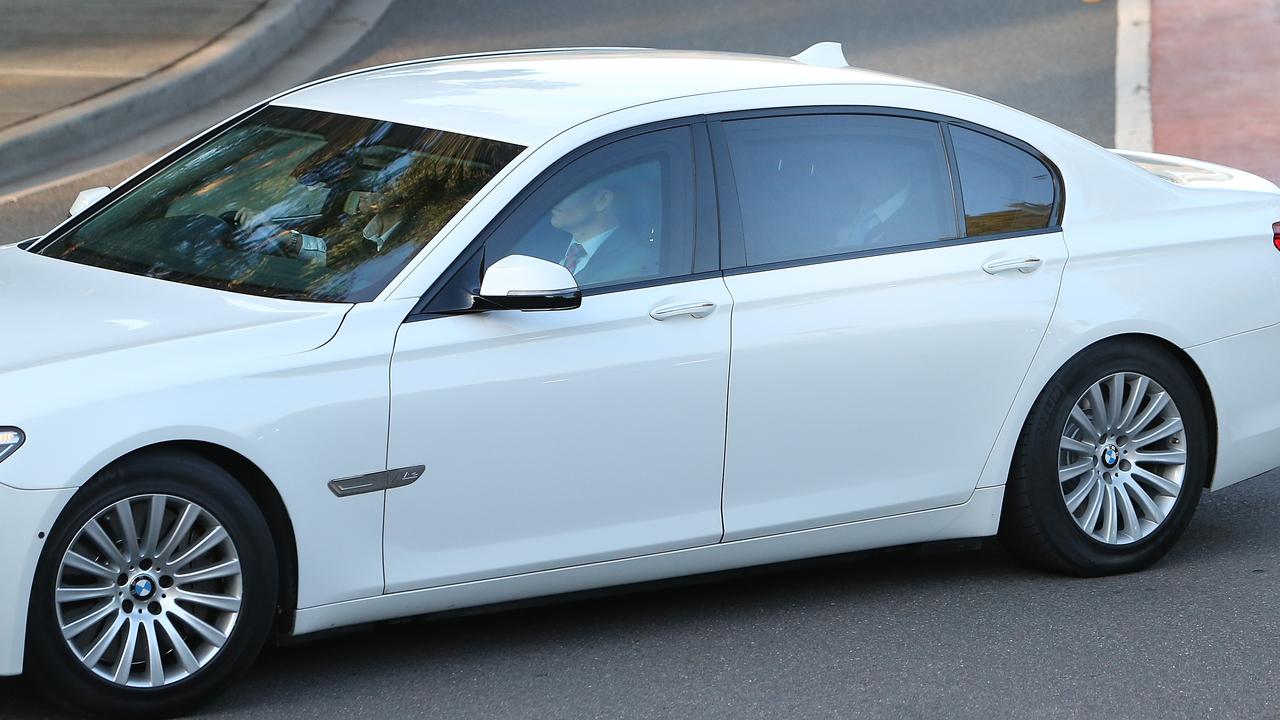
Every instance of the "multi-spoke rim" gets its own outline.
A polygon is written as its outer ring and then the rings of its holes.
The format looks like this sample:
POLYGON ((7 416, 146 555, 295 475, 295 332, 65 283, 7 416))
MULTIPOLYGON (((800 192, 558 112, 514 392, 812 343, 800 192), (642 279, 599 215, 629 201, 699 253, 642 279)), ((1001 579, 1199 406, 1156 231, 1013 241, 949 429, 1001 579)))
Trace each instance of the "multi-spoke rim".
POLYGON ((213 515, 193 502, 169 495, 140 495, 117 502, 94 516, 80 529, 65 552, 58 571, 54 601, 61 632, 72 652, 91 671, 113 684, 134 687, 160 687, 193 675, 212 660, 229 639, 241 610, 243 583, 238 553, 230 536, 213 515))
POLYGON ((1182 490, 1187 458, 1185 429, 1181 415, 1171 396, 1153 379, 1136 372, 1120 372, 1094 383, 1074 404, 1061 435, 1058 466, 1060 487, 1066 506, 1080 528, 1096 540, 1115 545, 1133 543, 1151 534, 1165 522, 1182 490))

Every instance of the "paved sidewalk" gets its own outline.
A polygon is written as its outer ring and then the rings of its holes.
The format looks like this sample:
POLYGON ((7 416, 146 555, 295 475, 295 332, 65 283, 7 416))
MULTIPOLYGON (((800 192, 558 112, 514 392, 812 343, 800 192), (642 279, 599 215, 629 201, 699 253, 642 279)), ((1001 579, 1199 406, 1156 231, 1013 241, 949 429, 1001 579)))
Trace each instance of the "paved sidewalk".
POLYGON ((1155 150, 1159 152, 1197 158, 1241 168, 1280 183, 1280 70, 1280 0, 1161 0, 1152 3, 1151 81, 1155 150))
POLYGON ((267 0, 25 0, 4 0, 0 28, 0 129, 11 127, 156 73, 207 45, 210 41, 252 16, 267 0))

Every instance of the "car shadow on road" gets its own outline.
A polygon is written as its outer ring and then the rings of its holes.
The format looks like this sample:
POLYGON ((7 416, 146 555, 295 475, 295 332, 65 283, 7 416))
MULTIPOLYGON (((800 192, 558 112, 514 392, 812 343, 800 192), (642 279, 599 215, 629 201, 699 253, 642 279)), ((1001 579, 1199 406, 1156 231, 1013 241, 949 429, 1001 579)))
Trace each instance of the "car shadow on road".
MULTIPOLYGON (((1091 580, 1063 577, 1026 569, 993 540, 984 541, 977 550, 934 545, 881 550, 628 588, 622 593, 568 598, 549 604, 474 615, 411 620, 360 627, 323 637, 266 649, 249 674, 208 710, 218 717, 304 716, 363 697, 370 711, 395 705, 397 695, 422 693, 431 686, 455 694, 498 685, 513 693, 519 683, 535 683, 553 673, 567 689, 619 681, 606 678, 610 662, 632 670, 670 664, 691 669, 710 686, 735 682, 715 671, 716 662, 756 645, 803 636, 841 635, 866 644, 853 653, 873 657, 899 632, 927 643, 930 634, 1010 615, 1032 617, 1044 604, 1129 595, 1148 598, 1178 587, 1185 592, 1212 593, 1219 583, 1249 583, 1276 569, 1276 526, 1280 519, 1280 485, 1270 478, 1204 500, 1190 529, 1174 550, 1153 569, 1132 575, 1091 580)), ((56 717, 23 681, 0 678, 0 715, 19 719, 56 717)), ((527 694, 550 704, 559 696, 543 687, 527 694)))
MULTIPOLYGON (((362 693, 394 693, 397 684, 413 680, 396 671, 468 660, 475 663, 540 646, 555 648, 567 644, 604 643, 641 631, 650 640, 679 642, 691 629, 713 627, 729 616, 755 622, 779 612, 803 612, 806 605, 848 604, 855 611, 859 595, 890 593, 895 586, 924 583, 941 593, 956 578, 1041 582, 1046 577, 1023 569, 992 539, 976 551, 962 545, 937 544, 871 551, 642 585, 542 601, 534 605, 456 616, 418 618, 364 626, 266 648, 249 675, 216 704, 217 711, 250 717, 273 707, 278 711, 280 695, 349 684, 354 670, 361 676, 362 693)), ((1 718, 60 718, 22 678, 0 678, 1 718)))

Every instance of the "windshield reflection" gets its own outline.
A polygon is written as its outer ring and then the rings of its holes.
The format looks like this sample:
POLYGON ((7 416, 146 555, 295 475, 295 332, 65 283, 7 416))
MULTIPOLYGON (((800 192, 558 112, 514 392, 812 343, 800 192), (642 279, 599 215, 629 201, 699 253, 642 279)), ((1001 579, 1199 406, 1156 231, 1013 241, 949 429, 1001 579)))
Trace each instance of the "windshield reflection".
POLYGON ((523 148, 512 144, 450 132, 294 108, 267 107, 157 172, 115 203, 38 250, 39 254, 124 272, 243 293, 302 300, 357 302, 371 300, 440 229, 523 148))

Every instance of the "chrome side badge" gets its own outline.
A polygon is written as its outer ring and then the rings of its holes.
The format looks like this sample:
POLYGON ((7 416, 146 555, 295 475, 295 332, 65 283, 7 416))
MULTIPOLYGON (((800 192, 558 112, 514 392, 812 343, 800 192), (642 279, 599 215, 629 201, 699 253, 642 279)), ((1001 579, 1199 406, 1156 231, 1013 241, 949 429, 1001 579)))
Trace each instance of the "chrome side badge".
POLYGON ((328 487, 336 497, 345 497, 405 486, 413 483, 425 473, 425 466, 417 466, 381 471, 364 475, 333 480, 328 483, 328 487))

